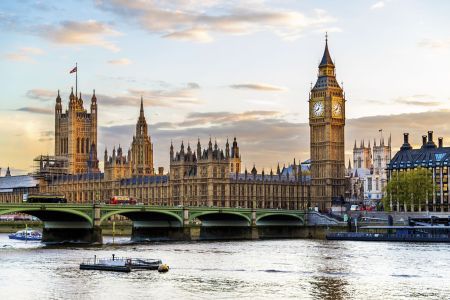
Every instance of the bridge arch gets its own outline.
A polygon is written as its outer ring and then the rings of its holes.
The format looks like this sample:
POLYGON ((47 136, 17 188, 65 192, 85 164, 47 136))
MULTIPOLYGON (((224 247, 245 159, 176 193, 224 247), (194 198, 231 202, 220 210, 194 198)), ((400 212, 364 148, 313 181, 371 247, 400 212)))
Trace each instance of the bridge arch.
POLYGON ((167 221, 170 225, 172 222, 176 222, 173 225, 182 227, 183 221, 182 217, 175 213, 170 211, 157 210, 145 209, 145 210, 137 208, 135 209, 131 209, 127 208, 129 209, 124 209, 112 210, 104 214, 100 219, 100 224, 102 223, 110 217, 116 215, 121 215, 126 217, 134 221, 151 221, 157 219, 157 221, 167 221))
POLYGON ((16 213, 23 213, 39 218, 42 222, 57 221, 82 221, 87 222, 92 226, 93 222, 92 216, 82 211, 77 210, 69 208, 35 207, 19 207, 17 208, 12 208, 4 210, 0 210, 0 215, 16 213))
POLYGON ((251 222, 251 218, 248 216, 242 213, 230 211, 224 211, 216 210, 212 211, 195 212, 190 214, 190 222, 197 218, 202 222, 202 226, 250 226, 251 222))
POLYGON ((256 218, 256 225, 259 226, 278 226, 276 225, 283 226, 296 226, 305 225, 304 218, 296 214, 290 213, 266 213, 261 215, 256 218))

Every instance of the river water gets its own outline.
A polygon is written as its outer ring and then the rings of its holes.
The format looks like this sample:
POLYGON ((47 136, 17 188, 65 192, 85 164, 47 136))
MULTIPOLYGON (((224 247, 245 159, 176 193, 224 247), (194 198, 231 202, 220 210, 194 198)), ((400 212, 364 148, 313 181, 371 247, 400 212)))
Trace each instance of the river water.
POLYGON ((128 238, 115 239, 115 244, 106 236, 104 246, 90 247, 46 247, 37 242, 12 241, 4 234, 0 234, 0 299, 221 299, 283 299, 287 298, 310 299, 450 299, 450 244, 389 243, 310 240, 283 240, 161 243, 143 244, 127 244, 128 238), (160 258, 171 267, 169 273, 161 274, 155 271, 133 271, 129 273, 121 273, 79 270, 79 264, 84 258, 107 257, 112 255, 147 258, 160 258))

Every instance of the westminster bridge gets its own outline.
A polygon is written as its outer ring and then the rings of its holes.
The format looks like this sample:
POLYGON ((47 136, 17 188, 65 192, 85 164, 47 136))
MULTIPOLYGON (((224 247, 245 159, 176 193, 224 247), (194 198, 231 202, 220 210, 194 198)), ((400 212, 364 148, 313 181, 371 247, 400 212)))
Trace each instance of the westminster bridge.
POLYGON ((264 209, 230 208, 218 207, 181 207, 134 205, 77 204, 76 204, 21 203, 17 204, 0 204, 0 214, 24 213, 37 217, 43 222, 43 243, 75 242, 80 243, 102 243, 102 232, 101 225, 107 222, 112 217, 116 215, 125 216, 133 222, 131 241, 174 240, 242 239, 279 238, 307 237, 311 234, 304 229, 308 226, 308 212, 300 210, 264 209))

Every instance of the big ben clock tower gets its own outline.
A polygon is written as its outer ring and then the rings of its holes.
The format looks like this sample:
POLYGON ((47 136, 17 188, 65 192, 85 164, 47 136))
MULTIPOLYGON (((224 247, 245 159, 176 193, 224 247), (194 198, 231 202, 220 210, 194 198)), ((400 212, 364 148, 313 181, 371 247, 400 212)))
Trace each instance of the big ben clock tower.
POLYGON ((333 199, 339 199, 344 196, 345 188, 344 143, 345 111, 345 96, 335 77, 335 67, 328 50, 327 35, 324 53, 319 66, 318 80, 310 92, 309 106, 310 142, 311 168, 311 187, 312 191, 311 198, 311 205, 317 206, 322 210, 330 208, 333 199))

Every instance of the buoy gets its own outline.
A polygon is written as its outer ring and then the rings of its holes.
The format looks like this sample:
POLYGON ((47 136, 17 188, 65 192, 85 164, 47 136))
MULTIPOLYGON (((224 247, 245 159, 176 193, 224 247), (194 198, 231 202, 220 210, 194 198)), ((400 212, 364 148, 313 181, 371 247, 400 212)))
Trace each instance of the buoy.
POLYGON ((169 271, 169 266, 166 264, 160 264, 158 267, 158 272, 163 273, 164 273, 169 271))

